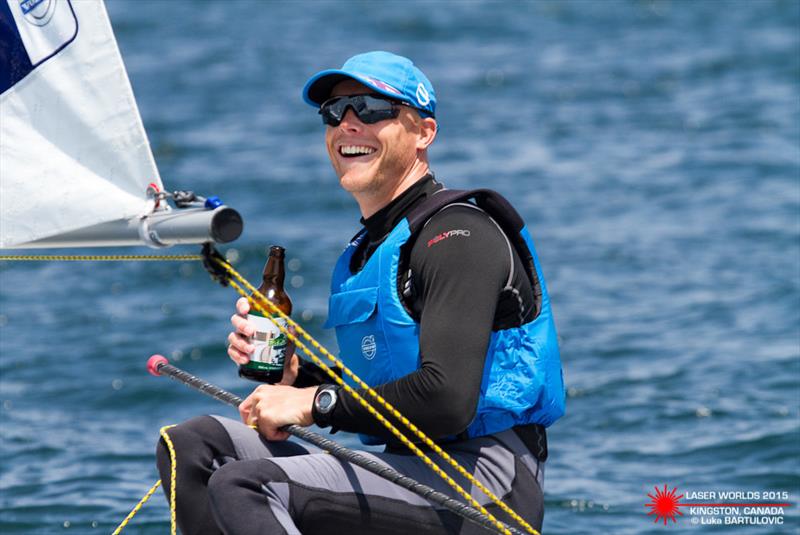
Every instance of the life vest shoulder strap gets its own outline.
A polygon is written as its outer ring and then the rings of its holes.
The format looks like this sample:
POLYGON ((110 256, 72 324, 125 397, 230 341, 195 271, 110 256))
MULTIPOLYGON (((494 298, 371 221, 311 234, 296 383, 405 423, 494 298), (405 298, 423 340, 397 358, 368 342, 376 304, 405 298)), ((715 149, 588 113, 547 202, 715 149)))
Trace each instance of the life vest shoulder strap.
POLYGON ((441 189, 431 195, 408 213, 407 219, 411 235, 415 235, 433 215, 448 205, 471 200, 498 221, 504 231, 512 236, 519 233, 525 225, 522 218, 509 202, 501 195, 493 190, 485 189, 459 190, 441 189))
POLYGON ((413 278, 413 274, 409 268, 410 252, 420 232, 431 218, 447 206, 471 201, 499 225, 502 232, 514 247, 522 262, 534 293, 534 305, 535 315, 538 316, 541 304, 541 288, 532 254, 521 234, 526 223, 513 206, 498 192, 488 189, 456 190, 442 189, 435 192, 411 210, 406 217, 411 235, 403 248, 400 259, 401 263, 397 281, 399 294, 406 310, 416 319, 420 313, 413 304, 417 294, 413 278))

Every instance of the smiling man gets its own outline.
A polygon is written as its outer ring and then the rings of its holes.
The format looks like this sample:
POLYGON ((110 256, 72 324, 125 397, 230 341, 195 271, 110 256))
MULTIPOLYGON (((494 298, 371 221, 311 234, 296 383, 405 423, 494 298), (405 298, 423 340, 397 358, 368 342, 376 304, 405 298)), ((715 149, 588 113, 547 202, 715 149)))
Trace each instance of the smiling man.
MULTIPOLYGON (((538 530, 543 518, 543 468, 547 453, 545 428, 564 414, 564 391, 555 329, 542 273, 525 225, 505 199, 490 190, 458 191, 444 189, 429 170, 428 149, 437 133, 435 92, 428 78, 408 59, 385 52, 371 52, 350 58, 340 69, 322 71, 310 79, 303 92, 304 100, 318 109, 325 127, 326 148, 342 187, 354 196, 360 209, 364 228, 351 240, 334 269, 327 326, 335 328, 342 361, 538 530)), ((170 430, 178 452, 178 478, 179 492, 178 515, 183 533, 357 533, 473 533, 481 529, 374 475, 289 441, 280 427, 290 424, 316 425, 357 433, 366 444, 387 444, 384 452, 366 455, 443 492, 450 488, 396 440, 368 411, 334 384, 320 384, 294 356, 287 363, 283 384, 259 386, 239 407, 243 422, 257 425, 258 433, 239 422, 217 417, 201 417, 170 430)), ((248 302, 242 298, 232 319, 229 354, 236 363, 245 363, 254 349, 249 339, 255 329, 247 322, 248 302)), ((165 447, 159 446, 159 467, 166 482, 169 469, 165 447)), ((472 494, 495 515, 499 509, 480 493, 472 494)))

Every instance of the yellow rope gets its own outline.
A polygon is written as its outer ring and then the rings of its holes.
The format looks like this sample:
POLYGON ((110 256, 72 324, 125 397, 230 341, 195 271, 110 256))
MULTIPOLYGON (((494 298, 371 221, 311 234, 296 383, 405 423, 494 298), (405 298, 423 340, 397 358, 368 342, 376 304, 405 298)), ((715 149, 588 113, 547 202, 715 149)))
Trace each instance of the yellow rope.
MULTIPOLYGON (((475 478, 454 459, 366 383, 357 376, 338 359, 322 346, 298 324, 283 312, 240 275, 228 262, 216 259, 214 260, 250 291, 251 296, 233 280, 229 281, 232 287, 243 296, 260 312, 265 315, 276 315, 282 318, 316 349, 367 393, 380 405, 397 419, 426 445, 435 451, 440 457, 477 488, 528 532, 535 535, 540 533, 475 478), (269 311, 265 310, 261 303, 265 304, 269 311)), ((282 325, 278 325, 279 329, 302 351, 395 436, 470 504, 489 518, 502 533, 510 535, 510 531, 435 463, 400 431, 371 405, 354 389, 347 384, 295 335, 282 325)))
POLYGON ((7 261, 203 261, 202 255, 107 255, 103 256, 89 255, 1 255, 0 261, 6 260, 7 261))
POLYGON ((133 517, 138 513, 141 508, 150 498, 157 490, 161 484, 161 480, 158 480, 148 491, 139 502, 131 511, 128 515, 118 526, 112 534, 113 535, 119 535, 133 517))
POLYGON ((167 445, 170 457, 170 494, 169 498, 170 516, 170 531, 171 535, 176 535, 176 497, 177 461, 175 449, 170 437, 165 431, 175 425, 169 425, 161 428, 159 432, 167 445))
MULTIPOLYGON (((469 482, 484 493, 488 498, 532 535, 541 535, 533 527, 462 467, 459 463, 404 416, 399 411, 356 375, 298 324, 280 310, 247 281, 226 261, 214 257, 215 261, 250 291, 250 296, 235 280, 230 281, 231 286, 247 299, 254 308, 265 315, 276 315, 282 318, 298 333, 387 411, 398 420, 420 440, 434 451, 469 482)), ((282 325, 278 325, 279 329, 304 353, 406 446, 471 505, 486 515, 503 534, 512 535, 505 525, 490 513, 435 463, 419 448, 328 366, 295 335, 282 325)), ((119 255, 97 256, 88 255, 78 256, 56 255, 10 255, 0 256, 0 260, 27 261, 193 261, 204 260, 201 255, 119 255)), ((175 507, 176 485, 176 460, 174 446, 166 431, 170 426, 166 426, 159 431, 168 447, 171 461, 170 510, 172 535, 176 535, 176 514, 175 507)), ((160 480, 140 501, 112 535, 117 535, 157 489, 160 480)))
MULTIPOLYGON (((171 469, 170 474, 170 495, 169 499, 170 511, 171 535, 176 535, 177 530, 176 523, 176 477, 177 471, 176 467, 177 463, 175 447, 165 430, 175 426, 169 425, 161 428, 159 433, 166 443, 169 452, 171 469)), ((115 530, 111 535, 119 535, 133 517, 138 513, 141 508, 152 496, 156 492, 162 481, 158 480, 148 491, 115 530)))

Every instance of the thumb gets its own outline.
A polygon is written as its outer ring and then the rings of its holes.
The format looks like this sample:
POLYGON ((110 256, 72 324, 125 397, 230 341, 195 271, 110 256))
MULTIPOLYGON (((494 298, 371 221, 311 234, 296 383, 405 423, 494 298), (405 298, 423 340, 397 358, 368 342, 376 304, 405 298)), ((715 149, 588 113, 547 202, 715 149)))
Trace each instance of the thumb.
POLYGON ((246 297, 242 297, 236 301, 236 307, 237 313, 244 316, 248 314, 250 310, 250 305, 246 297))

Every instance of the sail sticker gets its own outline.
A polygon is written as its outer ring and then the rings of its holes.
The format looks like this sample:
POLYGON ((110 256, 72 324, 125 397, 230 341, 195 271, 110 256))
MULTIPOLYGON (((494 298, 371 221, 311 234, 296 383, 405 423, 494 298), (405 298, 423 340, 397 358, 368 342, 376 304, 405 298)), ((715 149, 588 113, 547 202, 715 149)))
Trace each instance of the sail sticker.
POLYGON ((20 0, 20 8, 26 19, 31 23, 38 26, 43 26, 49 23, 55 11, 56 4, 56 0, 20 0))
POLYGON ((78 22, 70 0, 0 0, 0 48, 7 53, 0 55, 0 93, 4 92, 21 80, 37 67, 61 51, 75 39, 78 31, 78 22))

